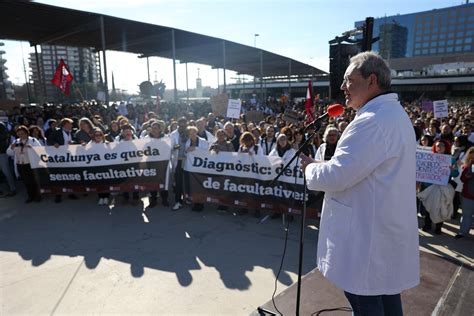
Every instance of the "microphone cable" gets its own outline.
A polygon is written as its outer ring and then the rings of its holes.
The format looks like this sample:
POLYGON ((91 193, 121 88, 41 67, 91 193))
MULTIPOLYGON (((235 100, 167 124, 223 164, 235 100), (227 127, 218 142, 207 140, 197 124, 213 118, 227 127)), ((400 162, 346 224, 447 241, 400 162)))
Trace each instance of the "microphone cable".
MULTIPOLYGON (((285 229, 285 235, 283 251, 279 267, 277 274, 275 278, 274 286, 274 290, 272 296, 272 303, 276 311, 281 315, 283 315, 283 313, 277 308, 275 300, 275 296, 278 286, 278 280, 282 270, 286 254, 287 246, 290 221, 291 223, 289 215, 293 216, 289 214, 285 229)), ((295 174, 295 180, 294 187, 296 190, 297 182, 297 174, 295 174)), ((297 166, 299 161, 299 157, 297 157, 295 165, 297 166)), ((292 204, 293 209, 295 204, 295 199, 293 199, 292 204)), ((303 199, 303 203, 305 202, 306 196, 304 196, 303 199)), ((284 216, 284 214, 281 215, 284 216)))

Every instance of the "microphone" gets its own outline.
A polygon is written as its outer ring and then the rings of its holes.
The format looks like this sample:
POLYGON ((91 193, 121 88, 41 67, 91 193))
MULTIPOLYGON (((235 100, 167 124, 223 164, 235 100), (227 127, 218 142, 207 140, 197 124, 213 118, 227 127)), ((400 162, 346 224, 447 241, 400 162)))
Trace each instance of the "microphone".
POLYGON ((329 116, 330 117, 337 117, 343 114, 344 112, 344 107, 340 104, 332 104, 334 105, 330 105, 327 109, 327 112, 320 116, 312 122, 305 127, 305 131, 310 128, 313 127, 318 126, 321 122, 321 121, 325 119, 329 116))

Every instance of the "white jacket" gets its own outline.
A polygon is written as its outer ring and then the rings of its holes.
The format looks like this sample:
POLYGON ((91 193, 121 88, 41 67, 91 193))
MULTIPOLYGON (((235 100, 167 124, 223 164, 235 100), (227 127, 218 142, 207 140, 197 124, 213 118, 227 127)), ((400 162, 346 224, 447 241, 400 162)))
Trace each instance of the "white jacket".
MULTIPOLYGON (((19 152, 20 152, 20 148, 15 146, 13 150, 10 145, 7 149, 6 154, 14 158, 14 168, 15 174, 17 178, 19 177, 19 173, 17 168, 19 152)), ((28 138, 25 144, 33 147, 37 146, 41 146, 41 145, 37 139, 30 136, 28 136, 28 138)), ((22 141, 18 138, 11 144, 18 144, 22 141)), ((27 156, 31 149, 29 148, 25 148, 26 154, 27 156)), ((28 158, 28 162, 29 164, 29 160, 28 158)))
POLYGON ((418 194, 418 196, 422 202, 430 216, 433 223, 439 223, 451 218, 453 211, 453 200, 455 192, 454 188, 450 185, 439 185, 433 184, 428 187, 418 194))
POLYGON ((396 294, 419 284, 419 245, 416 209, 415 167, 416 145, 414 130, 409 118, 394 93, 379 95, 359 109, 356 116, 343 133, 331 160, 321 163, 315 163, 308 165, 305 171, 309 190, 326 191, 323 207, 318 242, 317 265, 323 275, 345 291, 360 295, 387 295, 396 294))
MULTIPOLYGON (((290 159, 292 159, 296 152, 297 151, 292 148, 289 148, 283 155, 283 157, 281 157, 286 164, 290 159)), ((277 148, 275 147, 269 154, 269 156, 279 156, 277 148)))

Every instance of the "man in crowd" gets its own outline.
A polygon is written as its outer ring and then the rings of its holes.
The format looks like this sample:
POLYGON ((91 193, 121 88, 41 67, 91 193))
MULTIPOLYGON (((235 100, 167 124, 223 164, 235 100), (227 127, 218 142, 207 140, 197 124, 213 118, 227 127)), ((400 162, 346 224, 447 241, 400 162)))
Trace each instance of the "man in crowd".
MULTIPOLYGON (((10 197, 14 196, 16 194, 16 190, 15 181, 10 167, 9 160, 8 156, 6 152, 8 148, 9 144, 9 139, 10 135, 8 130, 6 126, 3 122, 0 122, 0 168, 3 174, 7 181, 8 186, 8 190, 5 196, 10 197)), ((0 195, 3 195, 3 192, 0 191, 0 195)))
POLYGON ((186 150, 185 145, 188 140, 188 133, 187 129, 188 123, 186 117, 181 117, 178 121, 178 128, 170 134, 171 142, 172 153, 171 158, 172 168, 174 172, 174 178, 175 184, 174 188, 175 196, 175 204, 172 209, 176 211, 183 207, 184 183, 184 166, 186 155, 186 150))
POLYGON ((225 134, 226 132, 227 140, 229 141, 233 144, 235 152, 236 151, 237 152, 240 146, 240 140, 239 142, 240 135, 240 131, 238 134, 233 123, 229 122, 227 122, 226 124, 225 122, 224 128, 225 134))
POLYGON ((413 127, 396 94, 390 92, 390 68, 380 56, 372 52, 365 52, 352 57, 341 87, 345 94, 347 106, 357 111, 355 119, 350 123, 338 144, 334 156, 328 162, 317 162, 303 155, 301 165, 306 174, 308 189, 325 192, 325 196, 318 241, 317 264, 323 275, 343 290, 352 307, 354 315, 403 315, 400 292, 416 286, 419 282, 419 247, 416 211, 415 167, 416 145, 413 127))

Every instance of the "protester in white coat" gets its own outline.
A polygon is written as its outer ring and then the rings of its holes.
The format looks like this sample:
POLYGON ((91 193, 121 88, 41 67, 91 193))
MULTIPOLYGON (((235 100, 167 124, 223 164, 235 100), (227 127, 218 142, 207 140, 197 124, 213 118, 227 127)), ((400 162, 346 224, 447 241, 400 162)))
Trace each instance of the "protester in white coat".
POLYGON ((395 93, 390 93, 390 71, 385 61, 377 53, 365 52, 352 57, 341 87, 345 94, 346 105, 357 111, 356 117, 345 130, 331 160, 319 163, 307 157, 302 157, 302 168, 306 172, 308 189, 326 192, 322 214, 318 242, 317 265, 323 275, 339 287, 343 289, 356 315, 402 315, 400 293, 419 284, 419 246, 416 210, 415 170, 416 144, 414 131, 409 118, 400 104, 395 93))

